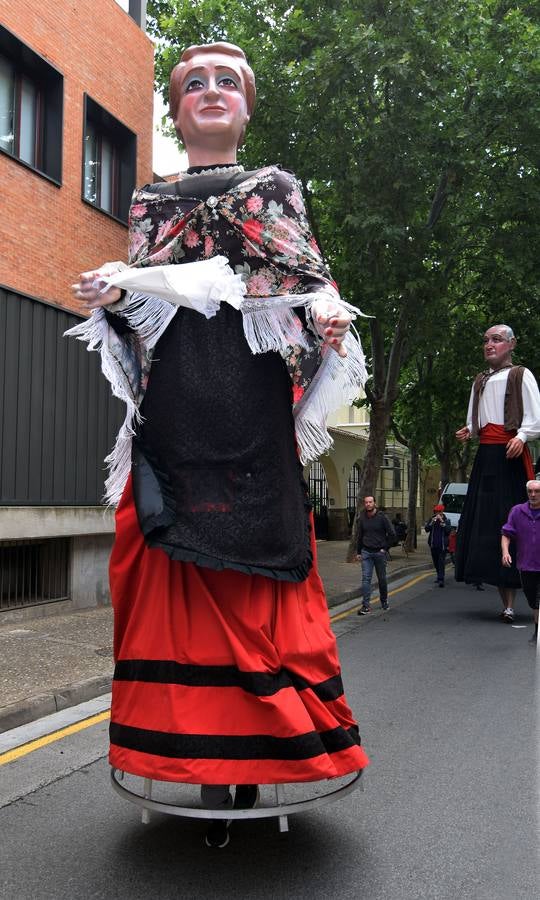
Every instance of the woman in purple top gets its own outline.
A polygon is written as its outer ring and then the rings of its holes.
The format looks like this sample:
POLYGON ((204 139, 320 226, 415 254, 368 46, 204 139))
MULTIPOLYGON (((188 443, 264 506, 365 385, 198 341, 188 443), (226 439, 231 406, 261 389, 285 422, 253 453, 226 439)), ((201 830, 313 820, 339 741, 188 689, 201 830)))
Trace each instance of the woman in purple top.
POLYGON ((529 480, 526 486, 528 498, 528 502, 514 506, 510 511, 507 522, 502 527, 501 545, 503 566, 512 566, 512 557, 510 551, 510 543, 512 540, 516 548, 517 566, 520 574, 523 590, 529 605, 533 611, 534 619, 534 632, 529 642, 537 644, 540 592, 540 480, 529 480))

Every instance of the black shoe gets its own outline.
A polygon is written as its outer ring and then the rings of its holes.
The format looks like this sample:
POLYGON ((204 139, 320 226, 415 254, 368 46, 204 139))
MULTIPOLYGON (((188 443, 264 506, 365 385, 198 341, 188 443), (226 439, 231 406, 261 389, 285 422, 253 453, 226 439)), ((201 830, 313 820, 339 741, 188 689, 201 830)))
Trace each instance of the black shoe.
POLYGON ((216 849, 222 849, 226 847, 230 840, 229 833, 229 826, 230 822, 228 820, 216 819, 210 824, 205 837, 205 842, 208 847, 216 849))
POLYGON ((389 608, 389 603, 386 601, 381 601, 381 606, 383 610, 388 610, 389 608))
POLYGON ((538 640, 538 630, 536 627, 535 629, 531 637, 530 637, 528 642, 532 644, 536 644, 538 640))
POLYGON ((484 591, 485 589, 482 583, 477 583, 475 586, 477 591, 484 591))
POLYGON ((253 809, 257 806, 259 799, 259 789, 258 785, 237 785, 236 788, 234 803, 234 809, 253 809))
POLYGON ((444 582, 439 581, 438 584, 440 588, 444 588, 445 585, 444 582))
POLYGON ((357 615, 366 615, 370 613, 371 611, 370 607, 364 606, 362 606, 358 611, 357 615))

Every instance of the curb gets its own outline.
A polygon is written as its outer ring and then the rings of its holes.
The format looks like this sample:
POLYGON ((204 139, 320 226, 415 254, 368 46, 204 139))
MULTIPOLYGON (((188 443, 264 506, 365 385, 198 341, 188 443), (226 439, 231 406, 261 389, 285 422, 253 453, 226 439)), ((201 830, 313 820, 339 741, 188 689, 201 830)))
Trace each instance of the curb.
POLYGON ((112 677, 112 676, 95 676, 57 689, 51 692, 38 695, 15 702, 0 709, 0 733, 19 727, 35 720, 89 700, 111 691, 112 677))
MULTIPOLYGON (((388 586, 403 577, 405 573, 414 573, 423 571, 427 571, 434 567, 426 562, 415 565, 407 566, 403 566, 389 574, 387 580, 388 586)), ((361 583, 358 588, 327 597, 329 609, 341 604, 350 600, 360 599, 362 595, 361 583)))
MULTIPOLYGON (((95 698, 111 691, 112 677, 112 672, 110 676, 96 676, 55 689, 49 692, 33 696, 0 708, 0 733, 8 731, 64 709, 95 698)), ((361 584, 358 588, 328 597, 328 605, 329 609, 348 601, 361 598, 361 584)), ((403 577, 403 573, 429 570, 432 566, 426 563, 410 566, 404 566, 391 573, 388 578, 389 585, 403 577)))

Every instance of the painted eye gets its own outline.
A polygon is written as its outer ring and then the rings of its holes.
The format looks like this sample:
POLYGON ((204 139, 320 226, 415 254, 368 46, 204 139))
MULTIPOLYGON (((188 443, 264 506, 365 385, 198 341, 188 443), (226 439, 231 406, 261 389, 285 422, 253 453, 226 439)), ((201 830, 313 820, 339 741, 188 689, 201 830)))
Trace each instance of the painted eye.
POLYGON ((195 78, 190 79, 185 88, 185 93, 204 87, 204 84, 202 80, 194 77, 195 78))
POLYGON ((233 87, 238 89, 238 85, 236 81, 230 76, 224 76, 219 79, 219 84, 228 87, 233 87))

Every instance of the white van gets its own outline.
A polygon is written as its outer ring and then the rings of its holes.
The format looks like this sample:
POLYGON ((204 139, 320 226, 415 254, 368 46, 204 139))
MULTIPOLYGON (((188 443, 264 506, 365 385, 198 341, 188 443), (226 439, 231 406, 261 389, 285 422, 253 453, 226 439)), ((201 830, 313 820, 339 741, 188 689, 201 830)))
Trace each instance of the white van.
POLYGON ((444 513, 449 520, 452 526, 457 528, 459 523, 461 512, 462 512, 468 488, 468 483, 448 483, 445 487, 442 493, 439 502, 445 506, 444 513))

